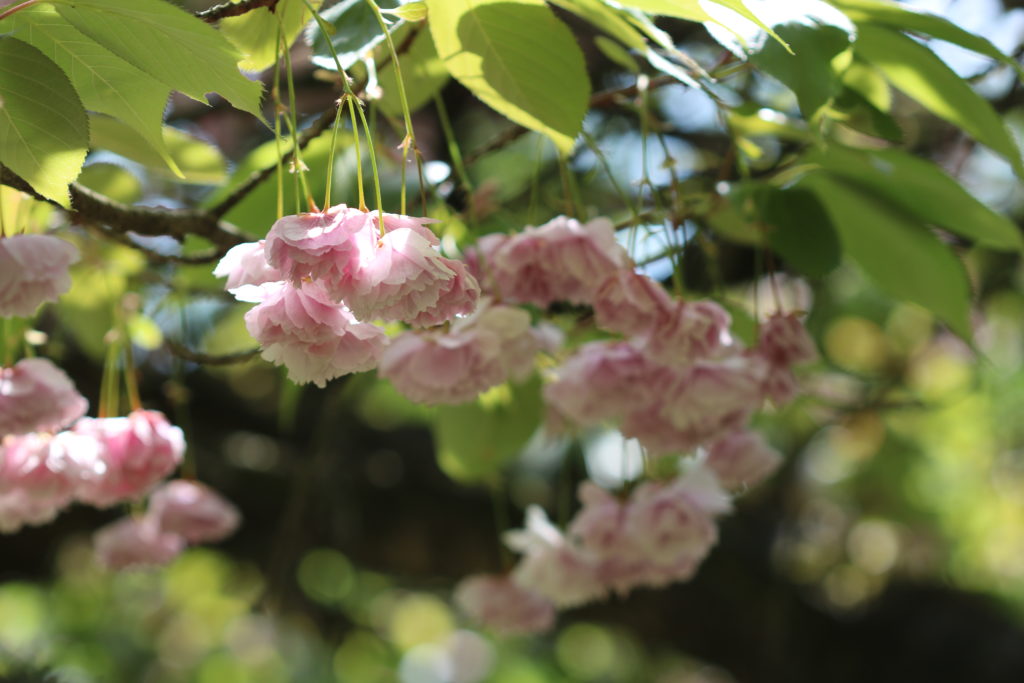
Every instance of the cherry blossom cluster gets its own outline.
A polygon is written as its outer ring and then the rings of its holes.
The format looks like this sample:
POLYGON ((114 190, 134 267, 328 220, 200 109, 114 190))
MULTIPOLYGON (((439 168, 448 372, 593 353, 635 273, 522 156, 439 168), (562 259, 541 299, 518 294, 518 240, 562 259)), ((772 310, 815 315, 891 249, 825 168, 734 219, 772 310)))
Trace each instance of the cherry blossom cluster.
POLYGON ((237 528, 241 519, 237 508, 213 490, 199 482, 179 479, 165 483, 151 494, 146 513, 140 516, 129 516, 116 521, 97 531, 94 538, 95 552, 100 563, 110 569, 164 565, 171 561, 190 544, 217 542, 231 535, 237 528))
POLYGON ((328 380, 345 374, 371 369, 379 364, 388 341, 385 331, 373 321, 399 321, 414 327, 431 327, 475 310, 480 293, 479 285, 462 262, 443 257, 436 249, 440 241, 427 226, 432 220, 385 213, 369 212, 338 205, 320 212, 286 216, 274 223, 265 240, 237 246, 227 253, 213 273, 228 278, 227 287, 240 300, 258 304, 245 317, 248 332, 260 343, 264 359, 286 367, 292 381, 325 386, 328 380))

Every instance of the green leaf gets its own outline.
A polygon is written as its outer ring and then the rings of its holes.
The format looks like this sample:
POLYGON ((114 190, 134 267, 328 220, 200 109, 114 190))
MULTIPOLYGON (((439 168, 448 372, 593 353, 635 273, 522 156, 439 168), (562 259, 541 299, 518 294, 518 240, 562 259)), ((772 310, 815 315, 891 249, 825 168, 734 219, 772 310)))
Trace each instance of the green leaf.
POLYGON ((624 0, 620 3, 624 6, 635 8, 651 14, 674 17, 696 22, 715 21, 713 17, 704 10, 699 0, 624 0))
MULTIPOLYGON (((384 34, 372 10, 365 0, 344 0, 321 13, 321 17, 335 29, 330 39, 342 68, 347 70, 371 52, 372 48, 384 41, 384 34)), ((306 35, 307 42, 311 45, 313 53, 313 62, 319 67, 334 71, 337 67, 328 45, 327 38, 317 24, 311 24, 306 35)), ((395 0, 380 0, 377 5, 384 9, 394 9, 399 3, 395 0)), ((400 20, 390 24, 389 31, 394 32, 405 23, 400 20)))
POLYGON ((217 92, 237 108, 259 117, 262 86, 242 75, 237 66, 239 56, 234 48, 216 29, 181 9, 162 0, 58 0, 57 11, 77 29, 118 56, 172 88, 204 103, 208 92, 217 92))
POLYGON ((87 152, 89 132, 85 110, 71 83, 61 68, 38 49, 18 39, 0 36, 0 160, 41 194, 65 207, 71 206, 68 186, 79 174, 87 152))
POLYGON ((551 0, 553 4, 584 19, 600 30, 629 48, 641 50, 646 49, 646 41, 643 35, 633 27, 620 11, 613 8, 598 0, 551 0))
MULTIPOLYGON (((401 55, 401 65, 408 106, 411 111, 415 111, 431 100, 434 94, 440 91, 449 79, 448 71, 438 56, 429 32, 422 29, 415 37, 405 54, 401 55)), ((385 113, 397 117, 402 113, 397 81, 393 63, 389 61, 379 72, 378 79, 384 93, 378 104, 385 113)))
POLYGON ((543 415, 540 379, 535 375, 524 384, 507 384, 496 387, 487 392, 476 402, 438 408, 433 427, 439 466, 453 479, 464 482, 478 482, 490 479, 497 475, 504 464, 517 455, 539 426, 543 415))
MULTIPOLYGON (((774 30, 744 4, 743 0, 711 0, 716 4, 727 8, 740 15, 747 20, 752 22, 764 31, 788 51, 792 52, 790 47, 783 38, 778 35, 774 30)), ((714 19, 718 23, 722 23, 720 19, 714 19)), ((693 0, 686 0, 690 2, 693 0)))
POLYGON ((812 20, 809 24, 794 22, 776 26, 777 33, 792 46, 793 51, 788 51, 776 42, 767 42, 764 47, 749 57, 752 63, 773 76, 791 89, 796 96, 801 110, 808 120, 812 119, 818 111, 838 94, 841 88, 839 79, 832 65, 832 59, 850 47, 851 37, 846 29, 812 20))
POLYGON ((142 184, 132 173, 118 165, 106 163, 91 163, 84 167, 77 181, 81 185, 93 190, 116 201, 126 204, 131 204, 139 200, 142 195, 142 184))
POLYGON ((989 102, 976 93, 967 82, 962 79, 928 48, 895 31, 876 26, 862 25, 855 46, 857 54, 878 67, 893 85, 934 114, 961 128, 973 137, 1007 159, 1018 175, 1024 175, 1020 151, 1005 124, 989 102))
MULTIPOLYGON (((283 25, 283 32, 286 43, 290 46, 306 24, 312 17, 303 0, 279 0, 272 13, 267 7, 257 8, 239 16, 223 18, 219 23, 219 30, 244 57, 237 64, 243 70, 257 72, 262 71, 274 63, 277 53, 278 32, 283 25)), ((322 4, 322 0, 311 0, 310 4, 317 8, 322 4)), ((242 0, 232 0, 237 3, 242 0)))
POLYGON ((762 211, 764 222, 769 225, 768 240, 772 248, 784 258, 787 263, 809 277, 823 277, 840 264, 841 250, 836 231, 824 207, 812 192, 799 189, 773 189, 762 198, 762 211))
POLYGON ((514 122, 549 136, 562 153, 569 154, 589 104, 590 85, 582 54, 571 32, 541 0, 429 0, 430 19, 429 26, 438 52, 452 76, 488 105, 514 122))
POLYGON ((595 46, 607 57, 612 61, 630 73, 636 74, 640 74, 640 68, 637 62, 621 44, 603 35, 597 35, 594 39, 595 46))
POLYGON ((856 184, 873 195, 885 198, 921 220, 949 230, 990 248, 1004 250, 1021 250, 1024 246, 1020 230, 1012 221, 993 211, 976 199, 951 177, 933 163, 895 149, 865 151, 833 146, 824 153, 812 157, 830 172, 856 184))
POLYGON ((90 117, 90 145, 95 148, 106 149, 145 166, 150 171, 173 180, 199 184, 220 184, 227 178, 226 161, 216 147, 181 130, 168 126, 161 128, 165 148, 175 167, 179 169, 179 173, 172 174, 165 163, 163 156, 131 128, 116 119, 94 115, 90 117))
POLYGON ((1013 58, 1003 53, 987 39, 967 31, 944 18, 926 11, 882 0, 831 0, 836 5, 855 22, 870 22, 888 25, 895 28, 922 33, 960 46, 964 48, 1000 61, 1014 68, 1024 78, 1024 68, 1013 58))
POLYGON ((17 12, 5 20, 14 30, 15 36, 35 46, 59 65, 70 78, 86 109, 118 118, 130 127, 161 155, 173 171, 175 166, 164 144, 161 131, 164 113, 170 94, 170 89, 144 72, 137 69, 84 35, 62 18, 52 6, 36 5, 17 12))
POLYGON ((926 307, 947 323, 954 332, 967 339, 971 336, 969 319, 970 289, 965 271, 957 256, 930 231, 912 218, 898 206, 824 173, 810 173, 799 182, 798 187, 813 191, 826 209, 838 233, 844 250, 879 287, 895 298, 910 301, 926 307))

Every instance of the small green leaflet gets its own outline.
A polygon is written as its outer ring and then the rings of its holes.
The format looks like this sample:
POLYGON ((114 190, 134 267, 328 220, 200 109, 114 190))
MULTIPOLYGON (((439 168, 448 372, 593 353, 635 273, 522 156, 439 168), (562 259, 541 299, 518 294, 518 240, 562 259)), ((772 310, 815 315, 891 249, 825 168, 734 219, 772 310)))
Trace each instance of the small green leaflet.
POLYGON ((215 29, 181 9, 162 0, 55 0, 58 12, 77 29, 118 56, 172 88, 205 103, 207 93, 216 92, 236 107, 259 117, 262 86, 242 75, 237 66, 240 56, 231 44, 215 29))
POLYGON ((965 270, 954 252, 931 232, 898 206, 824 172, 806 174, 796 187, 811 190, 825 207, 839 236, 844 250, 881 289, 897 299, 910 301, 926 307, 947 323, 952 330, 965 339, 971 339, 971 329, 969 320, 970 288, 965 270))
POLYGON ((0 36, 0 162, 20 176, 42 195, 67 208, 70 204, 69 184, 79 175, 88 147, 88 124, 85 110, 71 83, 61 68, 38 49, 16 38, 0 36))
POLYGON ((164 144, 161 130, 164 113, 170 93, 170 88, 129 64, 84 35, 62 18, 52 6, 38 5, 17 12, 6 19, 4 27, 13 28, 15 37, 30 43, 56 62, 70 78, 84 105, 88 110, 112 116, 121 120, 152 147, 176 174, 177 170, 164 144))
MULTIPOLYGON (((256 8, 240 16, 223 18, 219 23, 219 30, 245 57, 237 64, 242 70, 256 72, 262 71, 273 64, 277 55, 278 33, 282 25, 286 44, 291 45, 307 22, 312 18, 303 0, 279 0, 273 11, 265 7, 256 8)), ((322 0, 311 0, 310 4, 317 8, 322 4, 322 0)))
POLYGON ((172 176, 163 162, 163 157, 133 130, 119 120, 97 115, 90 115, 90 143, 92 147, 111 151, 144 166, 151 172, 188 183, 215 185, 227 179, 227 163, 216 147, 185 132, 169 126, 164 126, 161 132, 162 140, 169 156, 180 172, 172 176))
POLYGON ((430 30, 437 50, 452 76, 485 103, 514 122, 547 135, 564 155, 571 151, 589 103, 590 87, 582 53, 572 33, 541 0, 428 0, 430 30))
POLYGON ((878 67, 893 85, 937 116, 954 124, 1008 160, 1019 177, 1024 175, 1020 151, 1005 124, 989 102, 976 93, 967 82, 962 79, 929 49, 897 31, 870 25, 861 25, 854 48, 857 54, 878 67))

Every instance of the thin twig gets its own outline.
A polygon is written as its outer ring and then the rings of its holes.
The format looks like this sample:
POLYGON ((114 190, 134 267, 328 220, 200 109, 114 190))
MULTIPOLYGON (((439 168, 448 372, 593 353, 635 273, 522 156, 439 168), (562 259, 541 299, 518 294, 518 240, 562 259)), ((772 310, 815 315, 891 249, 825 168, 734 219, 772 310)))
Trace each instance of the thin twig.
POLYGON ((258 348, 227 354, 208 354, 192 350, 166 337, 164 341, 166 347, 171 354, 185 360, 205 365, 220 366, 245 362, 257 356, 261 352, 258 348))
POLYGON ((216 5, 205 10, 195 12, 195 16, 209 23, 214 23, 224 18, 229 17, 238 16, 259 8, 266 8, 273 12, 279 0, 243 0, 240 2, 226 2, 216 5))

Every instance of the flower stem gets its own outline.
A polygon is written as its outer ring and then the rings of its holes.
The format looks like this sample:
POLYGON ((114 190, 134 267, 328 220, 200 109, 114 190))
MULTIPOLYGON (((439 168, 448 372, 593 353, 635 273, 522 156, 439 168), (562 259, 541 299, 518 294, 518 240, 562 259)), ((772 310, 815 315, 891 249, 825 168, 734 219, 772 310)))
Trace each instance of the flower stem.
POLYGON ((26 0, 26 1, 9 8, 0 14, 0 20, 1 20, 21 10, 23 10, 43 0, 26 0))
POLYGON ((326 172, 324 208, 325 212, 331 205, 331 193, 333 178, 334 161, 338 135, 338 130, 341 124, 341 119, 343 104, 340 98, 336 103, 336 113, 333 128, 326 172))
MULTIPOLYGON (((281 117, 282 105, 280 98, 280 73, 282 65, 281 57, 283 37, 281 24, 279 21, 276 47, 273 83, 271 89, 272 103, 274 114, 274 129, 276 160, 277 192, 277 219, 283 218, 284 212, 284 171, 282 147, 281 117)), ((296 195, 298 194, 296 185, 296 195)))
MULTIPOLYGON (((297 174, 304 194, 311 211, 316 211, 316 206, 308 187, 305 172, 305 166, 301 157, 301 147, 299 143, 299 138, 296 108, 296 99, 290 51, 284 41, 282 20, 279 14, 275 14, 278 20, 283 52, 284 52, 286 71, 286 78, 289 94, 289 116, 287 120, 292 138, 293 144, 292 162, 294 167, 293 172, 297 174)), ((297 196, 296 203, 301 202, 297 196)))
POLYGON ((439 122, 446 140, 449 155, 460 182, 467 193, 472 192, 472 185, 465 167, 459 146, 456 139, 446 107, 440 95, 436 92, 433 99, 439 122))

